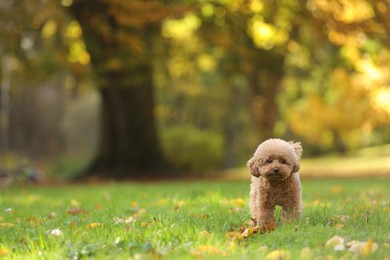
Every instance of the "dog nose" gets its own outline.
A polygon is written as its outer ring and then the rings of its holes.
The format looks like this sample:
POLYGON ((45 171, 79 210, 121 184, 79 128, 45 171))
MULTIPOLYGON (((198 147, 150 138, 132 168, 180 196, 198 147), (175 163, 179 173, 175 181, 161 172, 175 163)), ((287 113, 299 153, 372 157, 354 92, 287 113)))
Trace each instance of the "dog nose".
POLYGON ((279 169, 278 168, 274 168, 274 173, 278 173, 279 171, 279 169))

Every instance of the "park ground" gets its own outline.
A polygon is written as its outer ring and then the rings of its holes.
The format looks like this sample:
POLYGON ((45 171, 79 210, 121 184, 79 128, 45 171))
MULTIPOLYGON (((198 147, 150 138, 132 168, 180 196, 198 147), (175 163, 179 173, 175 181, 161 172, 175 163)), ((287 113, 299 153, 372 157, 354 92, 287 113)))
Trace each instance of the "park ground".
POLYGON ((32 186, 17 184, 4 187, 0 191, 0 258, 5 259, 203 259, 218 258, 239 259, 390 259, 390 168, 390 146, 383 146, 378 149, 361 150, 357 153, 302 160, 301 165, 304 210, 301 220, 285 223, 280 220, 280 208, 276 209, 277 226, 273 232, 265 233, 251 227, 248 204, 249 182, 250 176, 245 166, 218 174, 219 178, 174 181, 71 184, 32 186))
POLYGON ((265 233, 252 229, 249 221, 248 196, 249 186, 248 180, 225 181, 192 181, 148 183, 113 183, 89 185, 64 185, 53 187, 7 187, 1 191, 0 202, 0 256, 4 259, 153 259, 189 259, 206 258, 250 259, 254 257, 260 259, 389 259, 390 255, 390 200, 390 180, 387 176, 374 178, 304 179, 302 183, 304 210, 302 220, 283 224, 279 219, 280 209, 276 209, 277 227, 273 232, 265 233))

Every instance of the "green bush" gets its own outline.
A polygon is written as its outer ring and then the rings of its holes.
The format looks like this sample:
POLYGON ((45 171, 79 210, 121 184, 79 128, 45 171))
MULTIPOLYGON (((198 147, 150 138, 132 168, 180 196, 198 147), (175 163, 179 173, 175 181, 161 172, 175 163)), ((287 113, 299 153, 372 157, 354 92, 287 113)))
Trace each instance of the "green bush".
POLYGON ((163 128, 162 132, 162 145, 167 159, 173 164, 181 169, 186 170, 200 172, 215 169, 220 165, 223 155, 224 145, 222 136, 214 132, 205 130, 200 130, 190 126, 180 126, 176 127, 163 128))

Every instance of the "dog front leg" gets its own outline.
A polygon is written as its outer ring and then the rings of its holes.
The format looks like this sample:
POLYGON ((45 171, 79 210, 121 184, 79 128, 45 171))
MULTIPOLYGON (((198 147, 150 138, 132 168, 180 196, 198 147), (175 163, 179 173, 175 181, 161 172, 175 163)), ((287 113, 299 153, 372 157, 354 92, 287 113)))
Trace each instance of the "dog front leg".
POLYGON ((273 206, 267 205, 269 206, 265 206, 261 207, 259 216, 259 220, 261 227, 263 231, 271 231, 275 229, 274 209, 274 206, 273 206))

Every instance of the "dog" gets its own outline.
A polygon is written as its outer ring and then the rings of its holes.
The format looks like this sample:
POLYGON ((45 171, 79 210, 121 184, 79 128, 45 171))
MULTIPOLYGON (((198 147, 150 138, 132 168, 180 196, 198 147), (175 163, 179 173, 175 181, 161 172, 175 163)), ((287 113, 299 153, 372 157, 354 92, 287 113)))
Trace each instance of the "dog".
POLYGON ((296 219, 300 218, 302 210, 301 185, 299 174, 300 166, 300 160, 303 150, 300 143, 289 142, 279 139, 268 139, 259 145, 253 156, 247 163, 249 169, 251 174, 250 197, 250 202, 249 202, 251 218, 255 226, 259 226, 265 230, 272 230, 275 228, 274 211, 276 205, 282 206, 282 211, 281 216, 283 220, 296 219))

